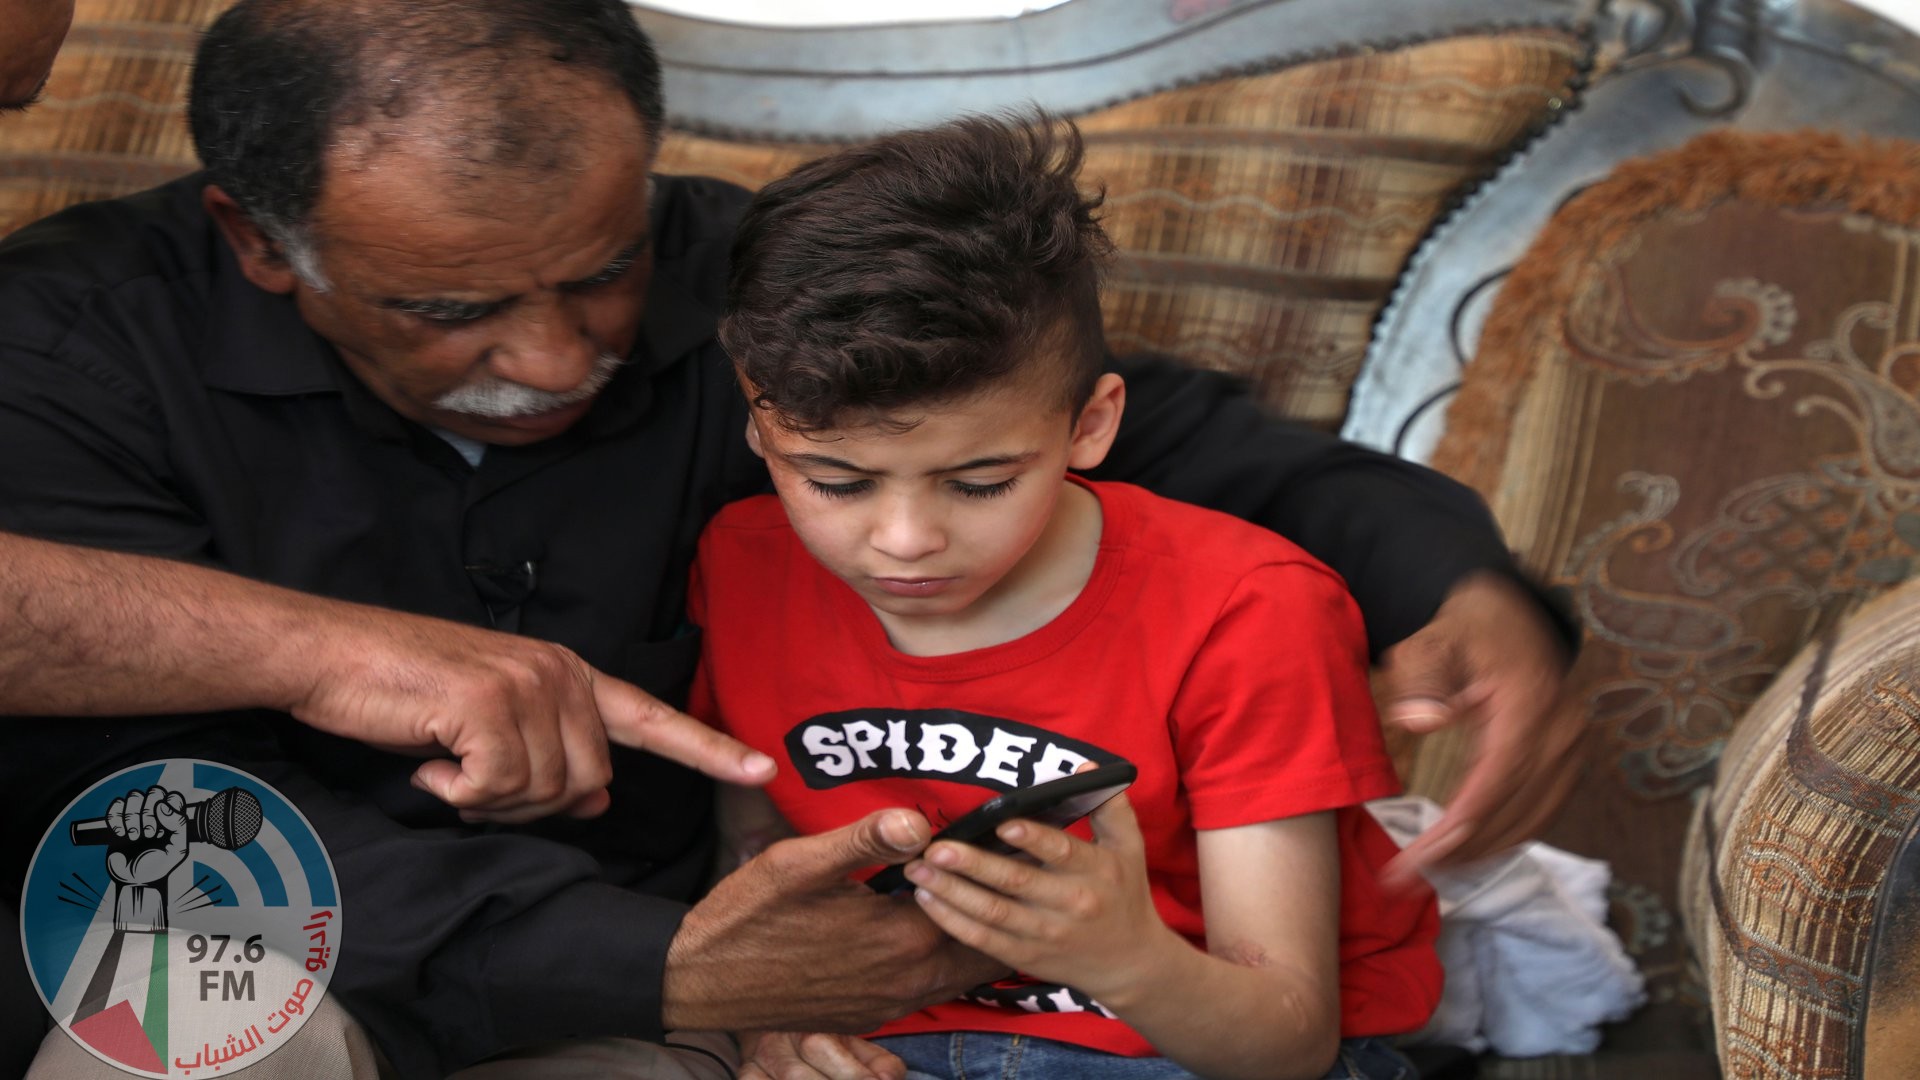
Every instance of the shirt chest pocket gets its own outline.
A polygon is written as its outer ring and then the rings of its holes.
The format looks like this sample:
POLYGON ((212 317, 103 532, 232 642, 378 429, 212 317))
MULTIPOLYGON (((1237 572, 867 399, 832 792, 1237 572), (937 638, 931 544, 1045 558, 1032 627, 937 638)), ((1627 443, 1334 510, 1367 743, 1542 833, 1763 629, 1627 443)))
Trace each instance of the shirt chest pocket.
POLYGON ((676 708, 684 709, 694 673, 700 658, 702 631, 688 624, 673 638, 661 641, 635 643, 627 648, 617 669, 608 672, 635 685, 676 708))

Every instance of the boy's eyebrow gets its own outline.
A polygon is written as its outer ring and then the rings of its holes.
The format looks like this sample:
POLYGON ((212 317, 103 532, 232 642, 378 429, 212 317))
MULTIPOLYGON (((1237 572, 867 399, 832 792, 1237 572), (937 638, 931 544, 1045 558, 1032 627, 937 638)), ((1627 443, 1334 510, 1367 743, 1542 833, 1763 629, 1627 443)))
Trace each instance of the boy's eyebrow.
POLYGON ((934 471, 938 473, 947 473, 1026 464, 1039 456, 1038 451, 1029 451, 1017 454, 995 455, 978 458, 943 469, 934 471))
POLYGON ((831 469, 870 475, 877 475, 876 471, 863 468, 847 461, 822 454, 812 453, 790 453, 782 452, 781 456, 791 464, 826 469, 831 469))
MULTIPOLYGON (((1039 456, 1037 451, 1028 451, 1023 453, 985 456, 933 471, 928 475, 939 475, 949 473, 1026 464, 1039 456)), ((838 470, 866 475, 879 475, 884 471, 865 468, 850 462, 824 454, 812 453, 783 453, 782 458, 795 465, 838 470)))

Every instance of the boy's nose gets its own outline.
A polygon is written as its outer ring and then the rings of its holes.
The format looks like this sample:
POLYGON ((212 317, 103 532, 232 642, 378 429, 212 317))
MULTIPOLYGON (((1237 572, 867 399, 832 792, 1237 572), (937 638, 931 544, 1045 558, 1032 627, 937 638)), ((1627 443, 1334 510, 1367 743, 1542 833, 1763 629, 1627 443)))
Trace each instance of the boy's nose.
POLYGON ((911 499, 890 499, 882 507, 871 531, 870 544, 878 552, 899 563, 912 563, 938 553, 946 547, 944 530, 933 516, 916 508, 911 499))

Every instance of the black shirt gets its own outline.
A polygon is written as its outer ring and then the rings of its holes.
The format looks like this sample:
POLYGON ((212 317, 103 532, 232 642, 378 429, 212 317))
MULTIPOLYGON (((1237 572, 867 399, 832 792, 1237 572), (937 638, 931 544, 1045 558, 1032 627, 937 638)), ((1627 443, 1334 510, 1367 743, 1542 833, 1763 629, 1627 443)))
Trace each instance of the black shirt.
MULTIPOLYGON (((476 469, 443 440, 381 404, 302 321, 290 299, 253 288, 199 203, 202 175, 128 198, 74 207, 0 242, 0 529, 203 562, 291 588, 529 634, 568 646, 597 668, 681 704, 699 644, 682 616, 686 576, 700 528, 723 503, 766 487, 765 471, 744 444, 745 406, 715 335, 731 231, 747 195, 719 181, 660 178, 652 214, 656 265, 636 353, 573 430, 531 447, 490 447, 476 469)), ((354 924, 331 985, 404 1074, 433 1076, 518 1044, 577 1035, 657 1036, 665 949, 705 872, 709 829, 705 782, 682 768, 616 747, 612 810, 597 821, 473 828, 407 782, 418 760, 385 754, 269 713, 188 717, 8 722, 0 774, 8 781, 0 886, 17 897, 33 841, 72 795, 119 766, 162 756, 214 757, 257 773, 297 803, 328 845, 354 924)), ((1328 562, 1354 586, 1377 649, 1419 627, 1464 573, 1510 562, 1478 499, 1429 471, 1268 420, 1227 380, 1157 361, 1128 364, 1129 406, 1120 439, 1101 474, 1266 522, 1328 562)))

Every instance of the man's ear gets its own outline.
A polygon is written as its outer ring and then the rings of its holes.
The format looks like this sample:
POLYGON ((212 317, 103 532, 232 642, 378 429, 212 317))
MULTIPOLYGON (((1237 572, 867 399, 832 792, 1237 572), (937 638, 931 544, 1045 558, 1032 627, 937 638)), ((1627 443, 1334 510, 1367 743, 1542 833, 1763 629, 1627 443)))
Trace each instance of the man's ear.
POLYGON ((299 278, 280 250, 221 187, 211 184, 202 189, 202 206, 213 220, 234 253, 245 277, 264 292, 282 295, 292 294, 299 278))
POLYGON ((1126 398, 1124 380, 1117 374, 1109 372, 1100 377, 1087 404, 1082 408, 1073 432, 1068 461, 1068 468, 1084 471, 1096 467, 1104 460, 1118 432, 1126 398))

